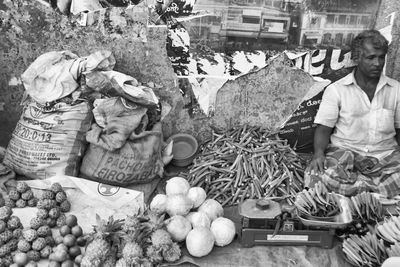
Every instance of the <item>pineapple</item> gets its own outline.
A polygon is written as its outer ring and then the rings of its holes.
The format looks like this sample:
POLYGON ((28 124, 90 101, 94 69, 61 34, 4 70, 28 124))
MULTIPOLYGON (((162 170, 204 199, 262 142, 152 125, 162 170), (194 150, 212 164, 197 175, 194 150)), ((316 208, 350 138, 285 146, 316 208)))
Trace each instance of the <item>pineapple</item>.
POLYGON ((162 251, 162 255, 165 261, 166 260, 168 262, 174 262, 178 260, 181 256, 181 250, 178 244, 176 243, 172 243, 171 245, 165 246, 163 247, 162 251))
POLYGON ((110 257, 106 259, 103 263, 102 267, 115 267, 116 263, 116 258, 114 257, 110 257))
POLYGON ((120 259, 116 262, 116 263, 115 267, 128 267, 128 266, 124 259, 122 258, 120 259))
POLYGON ((150 245, 152 246, 147 247, 146 252, 146 257, 150 259, 151 262, 157 264, 157 263, 161 263, 163 261, 162 250, 161 248, 155 247, 154 245, 150 245))
POLYGON ((140 226, 140 222, 137 216, 133 215, 134 216, 129 216, 129 214, 126 218, 122 227, 123 231, 127 233, 130 231, 134 231, 140 226))
POLYGON ((138 261, 142 256, 143 258, 143 250, 141 246, 138 242, 136 242, 133 240, 131 240, 126 243, 122 251, 122 256, 126 263, 130 266, 138 263, 138 261))
MULTIPOLYGON (((135 230, 130 231, 123 236, 125 243, 121 255, 124 260, 128 266, 132 266, 139 265, 141 260, 143 259, 144 253, 144 249, 147 245, 147 242, 151 233, 151 230, 149 226, 143 222, 138 225, 135 230)), ((139 216, 139 220, 143 220, 140 218, 139 216)))
POLYGON ((144 212, 144 217, 146 221, 144 224, 152 231, 154 231, 158 229, 160 229, 165 225, 164 220, 165 222, 165 215, 161 215, 161 216, 155 212, 150 210, 146 210, 145 214, 144 212))
POLYGON ((110 216, 107 222, 105 220, 101 220, 99 216, 96 216, 97 222, 97 226, 94 227, 94 233, 91 234, 91 240, 87 246, 85 253, 82 259, 81 265, 82 267, 97 266, 103 266, 107 261, 107 263, 111 261, 115 266, 116 258, 116 251, 120 242, 120 237, 122 224, 122 220, 114 220, 112 216, 110 216))
POLYGON ((173 242, 170 235, 166 230, 162 229, 158 229, 152 233, 151 236, 151 241, 153 246, 159 247, 163 245, 169 245, 173 242))

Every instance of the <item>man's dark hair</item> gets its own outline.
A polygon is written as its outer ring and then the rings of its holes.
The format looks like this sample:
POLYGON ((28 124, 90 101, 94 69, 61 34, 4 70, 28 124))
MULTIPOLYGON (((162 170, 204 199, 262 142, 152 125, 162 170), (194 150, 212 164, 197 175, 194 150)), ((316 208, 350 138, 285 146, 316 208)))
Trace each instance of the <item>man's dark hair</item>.
POLYGON ((355 60, 359 58, 361 51, 362 53, 364 43, 368 42, 372 44, 373 45, 375 49, 383 49, 386 54, 388 50, 388 42, 386 39, 379 31, 375 30, 365 30, 357 35, 354 39, 352 43, 351 49, 352 59, 355 60))

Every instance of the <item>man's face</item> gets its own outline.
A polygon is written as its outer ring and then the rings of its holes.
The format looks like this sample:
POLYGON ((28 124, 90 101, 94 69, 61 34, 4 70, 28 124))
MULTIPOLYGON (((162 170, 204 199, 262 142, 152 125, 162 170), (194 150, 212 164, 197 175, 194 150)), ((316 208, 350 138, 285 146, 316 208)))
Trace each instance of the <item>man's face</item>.
POLYGON ((385 62, 385 53, 383 49, 375 49, 373 45, 369 42, 365 42, 363 46, 360 56, 356 63, 357 63, 357 67, 360 72, 365 76, 371 78, 379 78, 382 72, 385 62))

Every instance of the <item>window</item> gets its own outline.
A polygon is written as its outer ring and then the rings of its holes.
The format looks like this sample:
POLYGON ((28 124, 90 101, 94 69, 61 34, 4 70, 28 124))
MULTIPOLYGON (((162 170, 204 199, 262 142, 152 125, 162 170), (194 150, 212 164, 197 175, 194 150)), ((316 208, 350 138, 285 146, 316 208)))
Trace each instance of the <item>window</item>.
POLYGON ((251 17, 243 16, 242 21, 243 23, 256 24, 260 24, 260 18, 258 17, 251 17))
POLYGON ((352 42, 354 38, 354 34, 353 33, 349 33, 347 34, 346 43, 347 45, 351 45, 351 41, 352 42))
POLYGON ((338 16, 334 16, 334 24, 338 24, 338 16))
POLYGON ((280 0, 276 1, 276 0, 273 2, 273 6, 276 8, 281 8, 282 4, 282 1, 280 0))
POLYGON ((320 26, 320 18, 318 17, 312 17, 310 20, 310 27, 313 28, 319 28, 320 26))
POLYGON ((341 24, 345 24, 346 20, 346 15, 339 15, 339 18, 338 23, 341 24))
POLYGON ((311 24, 317 24, 318 22, 318 17, 315 17, 311 18, 311 24))
POLYGON ((264 19, 263 22, 263 30, 269 32, 277 32, 281 33, 284 32, 287 26, 287 21, 278 20, 268 19, 264 19))
POLYGON ((327 15, 327 23, 329 24, 333 24, 334 22, 334 20, 335 16, 333 15, 327 15))
POLYGON ((329 44, 331 41, 331 34, 329 33, 325 33, 323 36, 322 43, 325 44, 329 44))
POLYGON ((364 25, 368 25, 369 21, 369 20, 368 16, 362 16, 361 20, 361 24, 364 25))
POLYGON ((335 44, 336 46, 340 46, 342 45, 343 35, 342 33, 339 33, 335 35, 335 44))
POLYGON ((354 25, 356 25, 357 20, 357 16, 352 15, 351 17, 350 15, 350 20, 349 24, 354 25))
POLYGON ((265 0, 264 5, 267 6, 273 6, 273 0, 265 0))
POLYGON ((346 20, 345 24, 350 24, 350 16, 346 16, 346 20))
POLYGON ((357 16, 357 25, 360 25, 361 23, 361 17, 359 16, 357 16))

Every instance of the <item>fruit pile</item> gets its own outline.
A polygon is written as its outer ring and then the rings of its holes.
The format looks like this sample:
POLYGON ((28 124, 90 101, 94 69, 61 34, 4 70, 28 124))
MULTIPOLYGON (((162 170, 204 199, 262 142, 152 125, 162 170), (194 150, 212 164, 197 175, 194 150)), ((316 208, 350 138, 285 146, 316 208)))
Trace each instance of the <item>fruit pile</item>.
POLYGON ((70 211, 71 205, 67 198, 67 196, 61 185, 58 183, 53 183, 49 190, 42 190, 38 200, 37 205, 38 211, 36 217, 31 220, 34 221, 41 221, 47 223, 51 228, 56 226, 60 227, 65 224, 65 216, 63 213, 70 211))
POLYGON ((49 266, 74 266, 74 264, 79 265, 82 259, 82 254, 81 247, 85 246, 86 242, 85 237, 84 239, 82 228, 78 225, 78 221, 75 215, 69 214, 71 215, 66 216, 65 223, 67 223, 59 228, 59 235, 55 239, 56 246, 51 252, 48 256, 49 261, 49 266))
POLYGON ((5 205, 11 208, 23 208, 27 206, 30 207, 35 207, 37 203, 37 200, 34 195, 30 187, 24 182, 19 181, 21 182, 18 182, 16 188, 14 189, 9 190, 8 194, 8 198, 5 201, 4 205, 5 205))
POLYGON ((236 233, 234 223, 227 218, 223 218, 224 212, 222 205, 217 201, 213 199, 208 199, 204 189, 200 187, 191 187, 187 180, 181 177, 175 177, 168 180, 166 184, 166 194, 159 194, 154 197, 150 204, 150 209, 160 214, 168 214, 169 218, 165 221, 167 230, 175 242, 181 242, 185 241, 187 250, 192 256, 201 257, 208 255, 212 250, 214 246, 226 246, 232 242, 236 233))
POLYGON ((50 266, 74 266, 74 259, 76 265, 79 265, 81 254, 81 250, 80 246, 84 246, 87 242, 83 236, 82 228, 78 225, 76 216, 71 214, 67 216, 63 213, 70 211, 71 205, 64 190, 59 183, 53 183, 49 189, 40 191, 39 197, 36 198, 31 188, 24 181, 18 181, 16 187, 9 190, 5 200, 0 194, 0 266, 37 266, 36 262, 42 259, 50 259, 50 266), (18 217, 12 215, 12 208, 23 208, 28 206, 33 207, 37 207, 38 210, 35 217, 30 220, 28 227, 24 229, 18 217), (52 230, 53 227, 58 227, 59 235, 54 239, 52 230))
POLYGON ((320 217, 329 217, 334 216, 340 213, 340 203, 335 193, 328 193, 327 189, 323 183, 319 181, 314 187, 309 189, 305 189, 297 194, 296 198, 295 205, 301 215, 320 217))
POLYGON ((0 209, 0 266, 10 266, 12 262, 12 258, 11 253, 17 249, 18 239, 21 234, 22 229, 22 225, 19 218, 16 216, 12 215, 13 213, 11 208, 3 205, 0 209))
POLYGON ((47 258, 49 255, 54 244, 54 241, 50 227, 46 225, 43 225, 36 229, 25 229, 21 237, 18 242, 18 251, 20 254, 21 259, 25 253, 27 261, 31 261, 38 262, 42 258, 47 258))
POLYGON ((94 231, 90 235, 86 249, 81 262, 81 267, 114 266, 157 266, 164 262, 173 262, 177 260, 181 257, 181 251, 179 245, 171 239, 170 234, 165 230, 164 217, 148 210, 148 209, 131 216, 127 216, 125 220, 114 220, 113 216, 106 221, 97 216, 97 224, 94 228, 94 231))

